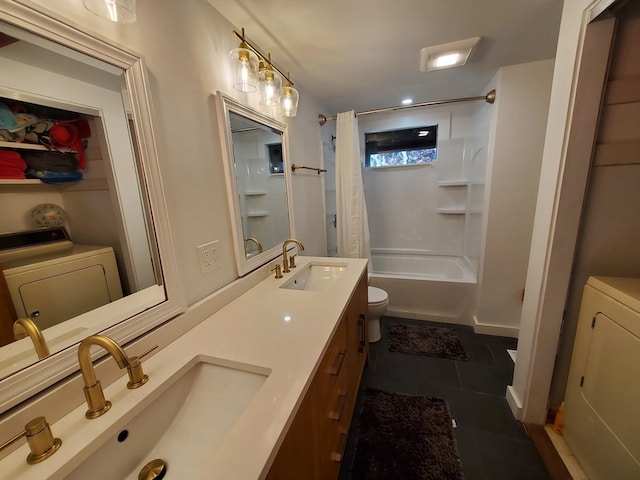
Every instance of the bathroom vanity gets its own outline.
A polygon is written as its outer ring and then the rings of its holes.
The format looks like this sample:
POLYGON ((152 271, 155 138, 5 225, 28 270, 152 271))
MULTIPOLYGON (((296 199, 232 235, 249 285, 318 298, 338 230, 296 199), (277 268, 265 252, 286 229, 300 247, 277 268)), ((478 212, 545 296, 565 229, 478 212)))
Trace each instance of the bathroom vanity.
MULTIPOLYGON (((86 403, 74 409, 61 419, 51 423, 52 434, 63 441, 59 451, 40 464, 27 465, 28 446, 23 445, 2 460, 2 475, 13 479, 41 478, 87 478, 88 472, 102 471, 106 478, 136 478, 141 467, 158 457, 166 462, 168 474, 178 478, 280 479, 289 478, 337 478, 358 389, 368 350, 366 326, 367 298, 366 260, 310 257, 300 257, 296 268, 279 280, 269 273, 270 264, 257 273, 264 277, 253 287, 142 364, 150 380, 140 388, 127 390, 126 373, 104 389, 105 397, 113 403, 111 409, 99 418, 85 419, 86 403)), ((48 414, 44 403, 42 414, 48 414)))

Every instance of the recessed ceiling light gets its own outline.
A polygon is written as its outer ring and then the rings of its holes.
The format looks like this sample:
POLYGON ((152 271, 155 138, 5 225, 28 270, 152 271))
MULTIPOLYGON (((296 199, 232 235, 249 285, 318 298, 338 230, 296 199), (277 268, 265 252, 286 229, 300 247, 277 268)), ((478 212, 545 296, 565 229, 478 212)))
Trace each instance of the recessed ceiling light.
POLYGON ((405 105, 409 105, 413 103, 413 99, 409 98, 406 98, 402 100, 402 104, 405 105))
POLYGON ((420 71, 431 71, 463 65, 467 62, 472 50, 480 40, 481 37, 474 37, 469 39, 425 48, 421 49, 420 66, 420 71))
POLYGON ((446 67, 455 65, 458 62, 460 55, 459 53, 453 53, 451 54, 447 54, 441 55, 436 57, 435 62, 435 67, 446 67))

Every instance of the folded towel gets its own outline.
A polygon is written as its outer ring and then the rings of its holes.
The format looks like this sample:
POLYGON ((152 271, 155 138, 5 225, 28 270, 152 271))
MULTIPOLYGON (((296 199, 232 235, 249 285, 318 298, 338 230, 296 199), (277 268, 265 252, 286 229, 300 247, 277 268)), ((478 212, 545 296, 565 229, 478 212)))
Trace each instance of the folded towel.
POLYGON ((24 179, 27 166, 25 162, 18 152, 10 150, 0 150, 0 178, 7 179, 24 179))
POLYGON ((28 178, 33 178, 40 179, 43 183, 54 184, 60 184, 72 182, 77 182, 83 179, 82 171, 66 172, 57 172, 29 169, 26 173, 28 178))
POLYGON ((28 167, 35 170, 65 172, 70 172, 78 170, 79 166, 79 161, 75 154, 71 153, 52 152, 24 152, 22 156, 28 167))

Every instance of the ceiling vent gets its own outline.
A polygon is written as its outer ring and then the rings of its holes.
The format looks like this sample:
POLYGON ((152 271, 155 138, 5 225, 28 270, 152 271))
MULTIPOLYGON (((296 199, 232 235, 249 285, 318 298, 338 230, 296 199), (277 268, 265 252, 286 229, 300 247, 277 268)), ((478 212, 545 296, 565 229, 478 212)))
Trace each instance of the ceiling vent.
POLYGON ((470 55, 472 50, 480 41, 481 37, 474 37, 469 39, 428 47, 421 49, 420 64, 420 70, 425 72, 460 66, 466 63, 470 55))

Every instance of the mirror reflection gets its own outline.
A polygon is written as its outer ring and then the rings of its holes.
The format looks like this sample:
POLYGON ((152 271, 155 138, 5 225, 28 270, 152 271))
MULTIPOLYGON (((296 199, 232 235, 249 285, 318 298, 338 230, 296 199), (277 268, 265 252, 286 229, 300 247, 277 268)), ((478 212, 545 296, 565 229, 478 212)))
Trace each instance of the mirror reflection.
POLYGON ((289 173, 287 167, 286 125, 249 108, 218 92, 218 105, 224 151, 226 156, 226 168, 231 212, 234 219, 235 251, 239 274, 243 275, 281 254, 282 243, 293 235, 291 221, 291 207, 288 193, 289 173))
POLYGON ((0 22, 0 193, 0 379, 38 361, 165 300, 166 296, 157 260, 158 253, 140 181, 141 172, 134 147, 133 124, 125 107, 128 103, 123 70, 4 23, 0 22))
POLYGON ((279 244, 289 237, 289 223, 282 146, 282 132, 230 111, 230 121, 234 156, 235 172, 242 223, 245 257, 249 258, 265 251, 279 244))

